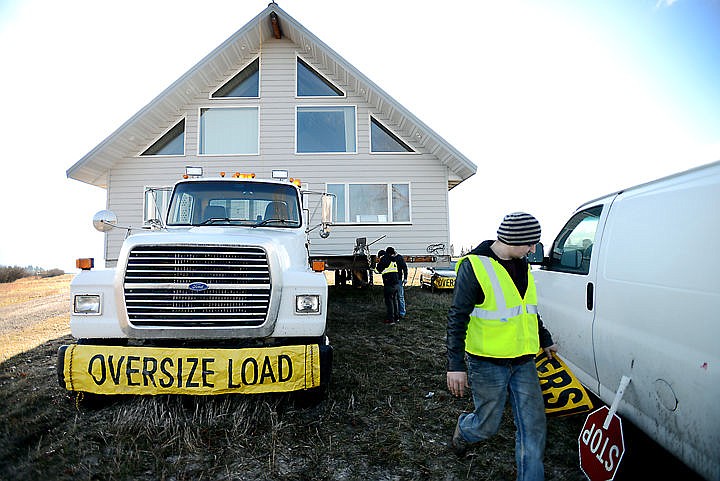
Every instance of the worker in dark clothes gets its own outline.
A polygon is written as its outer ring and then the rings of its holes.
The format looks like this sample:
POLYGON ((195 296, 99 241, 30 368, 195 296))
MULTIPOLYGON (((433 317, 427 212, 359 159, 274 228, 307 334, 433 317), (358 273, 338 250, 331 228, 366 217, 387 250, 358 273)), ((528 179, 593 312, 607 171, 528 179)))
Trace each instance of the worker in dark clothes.
POLYGON ((393 255, 389 255, 386 250, 380 250, 377 255, 376 271, 382 275, 383 281, 383 291, 386 310, 385 324, 395 324, 400 318, 400 312, 398 291, 401 284, 401 275, 396 261, 393 255))

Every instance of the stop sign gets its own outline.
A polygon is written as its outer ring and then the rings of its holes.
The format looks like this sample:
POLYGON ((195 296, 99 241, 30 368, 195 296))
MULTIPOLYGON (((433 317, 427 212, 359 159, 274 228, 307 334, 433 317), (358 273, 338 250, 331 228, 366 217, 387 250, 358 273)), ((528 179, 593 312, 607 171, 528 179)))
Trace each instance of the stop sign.
POLYGON ((624 452, 624 444, 621 419, 617 415, 613 414, 608 426, 604 426, 609 410, 607 406, 603 406, 588 415, 578 439, 580 463, 581 469, 590 481, 613 481, 624 452))

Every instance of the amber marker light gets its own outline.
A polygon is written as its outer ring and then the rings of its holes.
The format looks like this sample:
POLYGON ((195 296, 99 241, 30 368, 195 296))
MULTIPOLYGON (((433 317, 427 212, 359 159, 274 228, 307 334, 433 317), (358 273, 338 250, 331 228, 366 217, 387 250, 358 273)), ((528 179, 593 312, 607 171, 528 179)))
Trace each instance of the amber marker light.
POLYGON ((80 258, 76 259, 76 266, 78 269, 85 270, 90 270, 95 267, 94 266, 94 258, 80 258))
POLYGON ((316 272, 323 272, 325 269, 325 265, 324 261, 320 261, 314 260, 316 261, 312 261, 312 270, 316 272))

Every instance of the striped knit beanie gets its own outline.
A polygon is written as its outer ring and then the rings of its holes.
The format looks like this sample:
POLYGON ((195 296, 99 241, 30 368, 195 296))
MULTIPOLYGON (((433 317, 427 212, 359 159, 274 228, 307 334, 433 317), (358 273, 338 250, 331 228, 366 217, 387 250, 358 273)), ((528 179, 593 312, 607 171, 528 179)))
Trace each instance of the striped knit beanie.
POLYGON ((503 219, 497 231, 498 240, 508 245, 514 246, 527 245, 535 245, 540 241, 541 233, 541 228, 537 219, 529 214, 521 212, 517 212, 506 215, 503 219))

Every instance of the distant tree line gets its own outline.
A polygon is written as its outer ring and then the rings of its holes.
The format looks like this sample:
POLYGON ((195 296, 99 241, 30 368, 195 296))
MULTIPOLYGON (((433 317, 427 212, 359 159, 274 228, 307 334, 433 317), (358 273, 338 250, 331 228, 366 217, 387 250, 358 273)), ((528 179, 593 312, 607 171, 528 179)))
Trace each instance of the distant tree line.
POLYGON ((47 270, 39 267, 33 266, 19 267, 21 266, 0 266, 0 283, 8 283, 26 277, 35 276, 43 278, 58 276, 66 274, 63 270, 55 268, 47 270))

